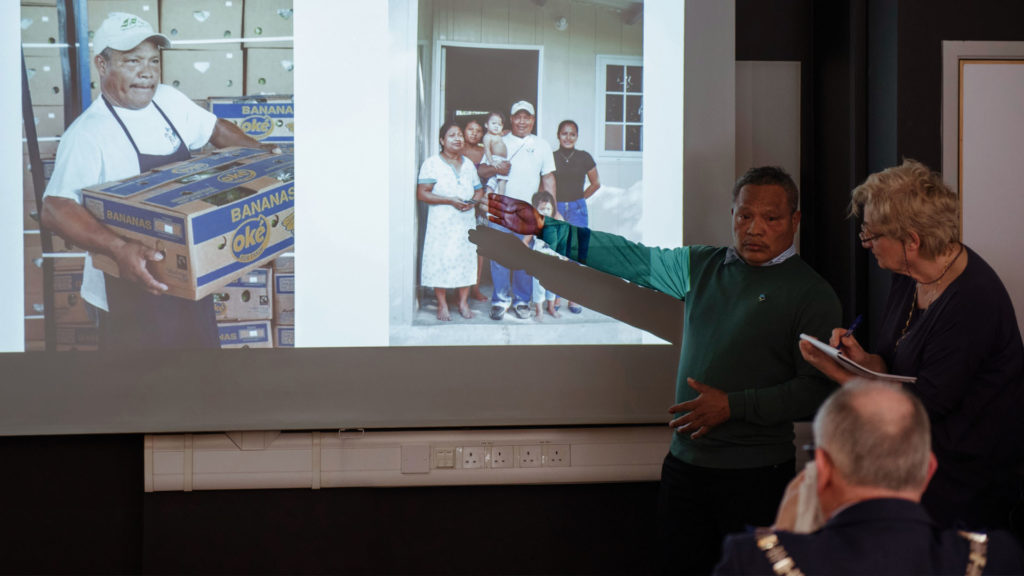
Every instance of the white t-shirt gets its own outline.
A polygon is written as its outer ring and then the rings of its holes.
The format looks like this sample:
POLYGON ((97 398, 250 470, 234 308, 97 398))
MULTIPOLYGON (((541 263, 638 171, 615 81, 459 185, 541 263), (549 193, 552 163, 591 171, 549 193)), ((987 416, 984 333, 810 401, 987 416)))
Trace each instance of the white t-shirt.
MULTIPOLYGON (((82 203, 81 188, 134 176, 140 173, 137 154, 127 136, 102 99, 97 98, 72 124, 65 132, 59 144, 54 169, 44 195, 66 198, 82 203)), ((212 135, 218 117, 198 106, 177 89, 161 84, 157 88, 153 99, 172 122, 188 148, 197 149, 205 145, 212 135)), ((145 109, 133 110, 115 107, 116 112, 131 133, 142 154, 167 155, 178 149, 180 141, 151 102, 145 109)), ((91 255, 86 258, 81 293, 85 300, 101 309, 108 310, 103 273, 92 266, 91 255)))
POLYGON ((504 135, 504 141, 508 150, 507 158, 511 165, 505 190, 507 196, 528 202, 532 202, 532 197, 538 190, 541 176, 554 172, 556 168, 552 148, 544 141, 536 136, 531 134, 522 139, 511 134, 504 135))

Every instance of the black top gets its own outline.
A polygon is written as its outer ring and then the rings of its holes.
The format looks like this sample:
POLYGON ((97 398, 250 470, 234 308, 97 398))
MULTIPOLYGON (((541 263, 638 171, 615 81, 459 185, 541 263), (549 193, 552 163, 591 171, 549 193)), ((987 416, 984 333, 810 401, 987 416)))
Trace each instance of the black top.
POLYGON ((567 149, 561 146, 554 154, 556 169, 555 175, 557 200, 561 202, 571 202, 583 198, 584 185, 586 173, 595 167, 596 163, 588 152, 578 149, 567 149))
POLYGON ((892 374, 917 376, 917 382, 907 385, 924 403, 931 418, 933 447, 940 465, 922 501, 935 520, 945 525, 961 519, 973 528, 1006 526, 1006 511, 993 491, 1008 488, 1014 460, 1020 457, 1024 429, 1020 426, 1024 382, 1024 350, 1011 299, 995 271, 974 251, 967 248, 968 266, 926 310, 915 309, 913 321, 897 347, 915 296, 916 282, 908 276, 894 273, 880 336, 879 352, 892 374))

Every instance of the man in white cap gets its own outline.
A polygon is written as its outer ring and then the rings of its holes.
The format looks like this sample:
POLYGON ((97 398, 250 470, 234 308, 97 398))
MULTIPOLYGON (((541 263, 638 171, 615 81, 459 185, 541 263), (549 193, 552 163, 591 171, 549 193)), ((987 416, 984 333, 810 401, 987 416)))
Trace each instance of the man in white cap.
POLYGON ((83 274, 82 297, 97 310, 100 330, 100 347, 106 349, 220 347, 211 297, 196 302, 163 295, 167 288, 148 271, 147 262, 163 260, 162 254, 139 243, 123 239, 99 222, 82 205, 82 187, 130 177, 191 156, 190 151, 210 143, 217 147, 237 146, 262 147, 229 121, 219 119, 174 88, 160 84, 161 49, 170 45, 169 38, 156 32, 149 23, 135 15, 119 12, 111 13, 93 37, 94 62, 99 74, 101 94, 67 129, 59 146, 54 170, 44 195, 42 225, 89 252, 83 274), (91 253, 102 253, 114 259, 120 268, 118 277, 106 275, 92 266, 91 253))
MULTIPOLYGON (((506 195, 529 203, 534 195, 541 188, 556 198, 555 169, 553 150, 547 143, 532 133, 536 119, 533 105, 526 101, 516 101, 510 109, 511 132, 504 137, 510 165, 506 187, 506 195)), ((531 316, 530 304, 532 300, 533 278, 523 270, 511 270, 492 259, 491 271, 494 287, 490 319, 501 320, 509 307, 518 318, 523 319, 531 316)), ((509 231, 496 224, 491 224, 497 229, 509 231)), ((492 190, 496 187, 488 183, 492 190)))

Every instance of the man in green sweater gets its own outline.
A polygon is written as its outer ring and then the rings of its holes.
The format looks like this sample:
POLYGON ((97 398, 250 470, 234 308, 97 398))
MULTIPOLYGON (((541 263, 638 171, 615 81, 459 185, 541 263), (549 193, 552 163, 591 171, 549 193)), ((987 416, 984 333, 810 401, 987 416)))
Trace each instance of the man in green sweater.
POLYGON ((792 421, 811 417, 835 386, 802 359, 798 345, 800 332, 824 338, 841 322, 839 301, 831 287, 796 254, 794 239, 800 220, 798 189, 788 174, 775 166, 750 169, 733 187, 733 245, 729 247, 691 246, 673 249, 650 248, 615 235, 572 226, 537 214, 529 204, 499 195, 488 196, 489 219, 521 234, 536 234, 559 253, 588 266, 685 300, 683 337, 676 386, 676 403, 668 410, 674 417, 668 424, 677 429, 663 467, 658 504, 664 568, 674 573, 710 573, 718 560, 725 535, 752 525, 770 526, 786 486, 795 473, 792 421))

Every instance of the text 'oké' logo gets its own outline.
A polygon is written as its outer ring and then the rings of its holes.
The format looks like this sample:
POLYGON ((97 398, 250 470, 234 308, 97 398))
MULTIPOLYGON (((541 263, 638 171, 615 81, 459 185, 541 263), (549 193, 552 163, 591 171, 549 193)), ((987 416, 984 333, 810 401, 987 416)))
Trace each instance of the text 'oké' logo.
POLYGON ((249 136, 257 140, 261 140, 267 137, 273 131, 273 124, 272 119, 268 116, 255 115, 246 117, 240 120, 238 124, 241 129, 249 136))
POLYGON ((207 163, 201 162, 192 162, 190 163, 186 163, 171 169, 171 173, 178 175, 186 175, 200 172, 209 168, 211 166, 207 163))
POLYGON ((232 254, 237 261, 247 263, 256 260, 264 251, 270 239, 270 222, 261 215, 243 222, 236 230, 232 238, 231 244, 232 254))
POLYGON ((224 183, 233 184, 239 184, 253 180, 256 176, 256 172, 250 169, 239 169, 224 173, 217 177, 217 180, 224 183))

